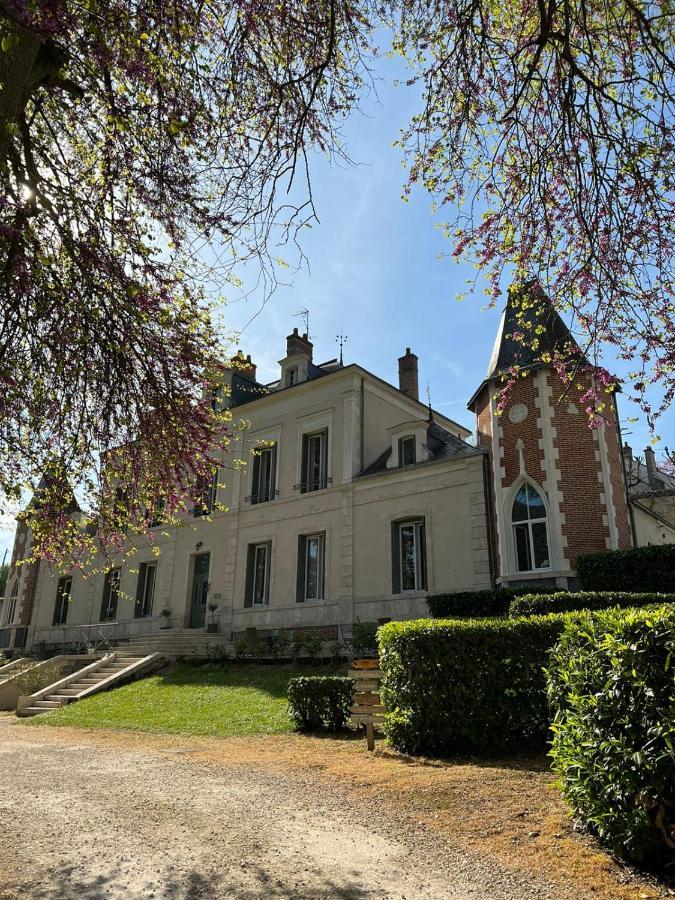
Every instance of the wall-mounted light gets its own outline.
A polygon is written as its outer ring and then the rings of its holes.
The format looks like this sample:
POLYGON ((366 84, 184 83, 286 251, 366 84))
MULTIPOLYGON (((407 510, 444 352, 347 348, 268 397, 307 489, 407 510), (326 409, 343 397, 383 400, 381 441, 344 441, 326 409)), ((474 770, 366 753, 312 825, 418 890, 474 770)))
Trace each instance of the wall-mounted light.
POLYGON ((203 543, 202 541, 199 541, 195 546, 196 551, 200 551, 198 550, 202 547, 203 543))

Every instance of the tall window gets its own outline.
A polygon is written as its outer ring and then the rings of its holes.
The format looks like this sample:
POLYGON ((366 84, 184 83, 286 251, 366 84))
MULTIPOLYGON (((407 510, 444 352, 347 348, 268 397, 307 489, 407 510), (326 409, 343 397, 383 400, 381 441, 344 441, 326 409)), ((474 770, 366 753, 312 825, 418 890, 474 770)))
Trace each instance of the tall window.
POLYGON ((72 588, 72 577, 61 577, 58 582, 52 624, 55 626, 66 624, 72 588))
POLYGON ((416 461, 416 443, 414 435, 413 435, 400 438, 398 443, 399 453, 399 466, 402 467, 414 465, 416 461))
POLYGON ((4 624, 12 624, 14 621, 17 609, 17 605, 19 584, 19 578, 16 577, 10 594, 4 619, 4 624))
POLYGON ((140 563, 137 587, 134 614, 134 618, 141 618, 148 617, 152 615, 156 578, 157 566, 156 562, 140 563))
POLYGON ((211 475, 200 476, 197 480, 195 486, 195 504, 193 508, 193 515, 196 517, 201 517, 209 515, 213 512, 217 500, 218 480, 218 469, 215 469, 211 475))
POLYGON ((514 500, 512 511, 512 520, 517 567, 519 571, 529 571, 550 567, 545 504, 543 498, 527 481, 521 486, 514 500))
POLYGON ((267 542, 259 544, 250 544, 248 550, 245 606, 256 606, 267 605, 269 601, 270 575, 271 565, 271 543, 267 542))
POLYGON ((120 583, 120 569, 111 569, 105 576, 104 586, 101 606, 100 621, 113 621, 116 617, 119 597, 120 583))
POLYGON ((255 450, 253 462, 251 503, 255 504, 269 501, 276 497, 276 459, 277 449, 275 444, 274 446, 255 450))
POLYGON ((329 483, 328 472, 328 434, 327 429, 319 432, 303 435, 302 476, 300 487, 302 493, 325 489, 329 483))
POLYGON ((312 534, 299 537, 297 601, 300 602, 325 599, 325 533, 312 534))
POLYGON ((393 592, 398 593, 406 591, 422 591, 427 589, 426 554, 426 534, 425 523, 423 519, 394 523, 392 527, 392 570, 393 592))
POLYGON ((287 370, 286 375, 286 387, 294 386, 298 381, 298 371, 297 367, 292 367, 287 370))

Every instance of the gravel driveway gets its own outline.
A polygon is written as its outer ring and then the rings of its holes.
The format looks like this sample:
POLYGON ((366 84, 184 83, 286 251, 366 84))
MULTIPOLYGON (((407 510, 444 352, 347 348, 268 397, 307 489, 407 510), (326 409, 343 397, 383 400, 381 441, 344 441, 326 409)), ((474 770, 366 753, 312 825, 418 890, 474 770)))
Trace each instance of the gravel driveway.
POLYGON ((27 727, 7 718, 0 720, 0 897, 105 900, 216 898, 343 898, 349 900, 376 898, 489 898, 509 900, 561 896, 560 891, 461 853, 408 815, 389 808, 366 807, 350 789, 309 774, 241 764, 217 765, 193 758, 188 740, 145 747, 122 745, 103 746, 85 732, 64 734, 57 729, 27 727))

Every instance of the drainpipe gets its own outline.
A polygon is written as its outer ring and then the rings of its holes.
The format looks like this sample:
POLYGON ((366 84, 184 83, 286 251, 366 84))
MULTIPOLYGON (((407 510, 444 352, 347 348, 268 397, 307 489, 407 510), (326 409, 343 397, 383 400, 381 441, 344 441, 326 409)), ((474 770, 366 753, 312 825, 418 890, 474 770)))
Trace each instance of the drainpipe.
POLYGON ((623 474, 624 492, 629 514, 629 520, 631 535, 631 542, 634 549, 637 545, 637 538, 634 513, 634 509, 630 500, 628 477, 625 457, 623 451, 623 440, 618 409, 616 394, 614 394, 614 409, 619 449, 623 474))
POLYGON ((494 542, 492 511, 492 500, 490 486, 490 474, 489 470, 490 464, 489 455, 487 452, 483 454, 483 478, 485 502, 486 527, 488 538, 488 555, 490 579, 491 587, 494 589, 496 581, 495 562, 494 557, 494 542))
POLYGON ((360 380, 360 472, 363 472, 365 467, 365 449, 364 445, 365 423, 365 381, 363 375, 360 380))

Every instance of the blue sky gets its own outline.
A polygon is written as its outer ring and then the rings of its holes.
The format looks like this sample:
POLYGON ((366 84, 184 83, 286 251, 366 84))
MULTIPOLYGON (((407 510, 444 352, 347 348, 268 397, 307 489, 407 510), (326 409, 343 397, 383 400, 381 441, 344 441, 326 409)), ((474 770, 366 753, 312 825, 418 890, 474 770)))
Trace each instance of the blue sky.
MULTIPOLYGON (((320 222, 304 234, 302 245, 311 267, 286 273, 293 284, 280 287, 263 307, 260 294, 244 300, 234 297, 221 314, 227 331, 242 332, 238 345, 256 361, 260 380, 271 381, 278 376, 277 362, 285 355, 285 336, 303 322, 295 314, 307 307, 317 362, 338 356, 336 336, 341 331, 348 336, 344 362, 356 362, 390 382, 397 383, 397 360, 408 345, 420 357, 420 390, 423 395, 428 381, 434 408, 473 429, 466 402, 480 382, 487 365, 498 324, 500 309, 486 310, 484 298, 480 293, 459 303, 455 298, 475 272, 471 266, 437 258, 451 249, 436 227, 429 196, 419 190, 406 204, 400 199, 405 176, 400 152, 391 145, 414 111, 417 97, 413 89, 393 86, 393 78, 402 74, 398 64, 382 58, 378 65, 385 80, 378 85, 378 98, 371 97, 364 103, 364 114, 355 114, 344 129, 346 148, 356 165, 332 167, 323 159, 314 160, 313 189, 320 222)), ((620 409, 627 438, 636 450, 646 447, 651 437, 644 422, 630 423, 627 418, 640 413, 624 399, 620 409)), ((665 444, 675 447, 675 413, 671 409, 660 421, 658 429, 665 444)), ((12 528, 0 519, 0 558, 12 539, 12 528)), ((621 372, 608 355, 606 367, 621 372)), ((292 261, 286 250, 279 253, 292 261)))

